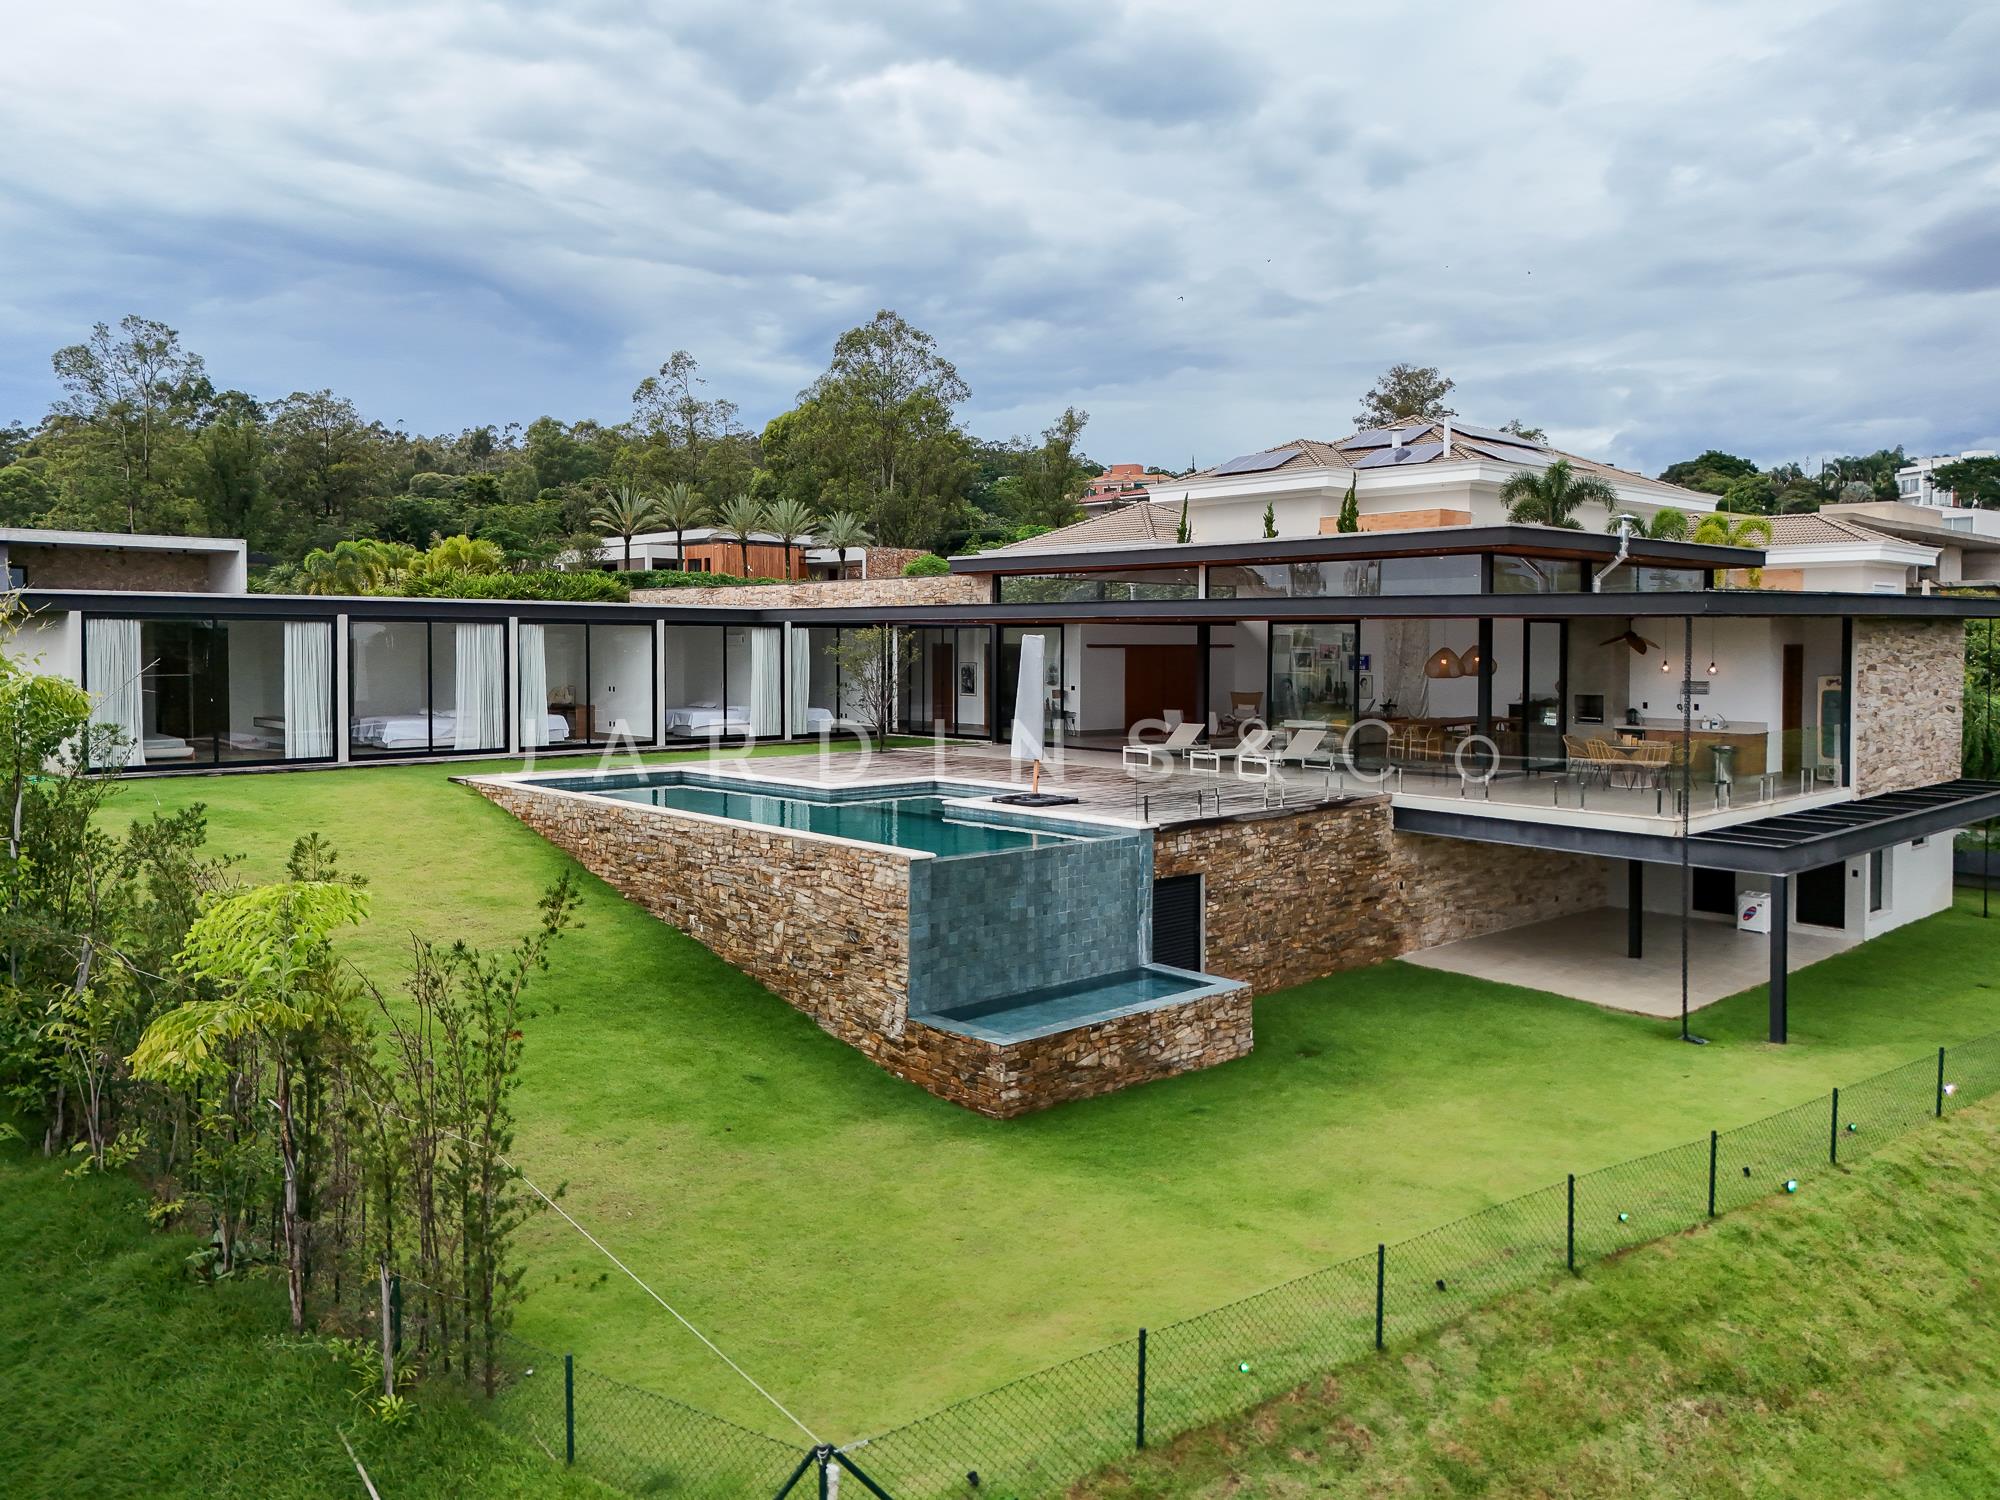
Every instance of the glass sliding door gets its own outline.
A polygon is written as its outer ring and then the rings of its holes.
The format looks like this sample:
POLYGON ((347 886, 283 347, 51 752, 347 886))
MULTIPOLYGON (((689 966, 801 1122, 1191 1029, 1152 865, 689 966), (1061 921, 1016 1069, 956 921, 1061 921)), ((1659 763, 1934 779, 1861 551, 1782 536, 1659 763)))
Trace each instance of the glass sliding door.
POLYGON ((332 628, 331 621, 197 618, 137 619, 85 618, 85 688, 93 700, 92 721, 115 729, 119 749, 94 750, 100 763, 160 767, 323 761, 334 758, 332 628))
POLYGON ((590 734, 594 742, 616 741, 634 744, 650 744, 656 741, 654 634, 652 625, 609 625, 593 623, 587 627, 588 679, 591 710, 590 734))
POLYGON ((1523 757, 1529 769, 1555 768, 1565 764, 1563 738, 1567 730, 1566 651, 1566 622, 1532 619, 1524 623, 1524 644, 1520 699, 1511 709, 1521 728, 1523 757))
POLYGON ((1342 730, 1354 722, 1361 688, 1359 681, 1358 625, 1352 621, 1303 624, 1273 623, 1270 628, 1270 688, 1268 698, 1272 723, 1305 722, 1342 730))
POLYGON ((726 680, 726 634, 737 633, 722 626, 668 626, 665 630, 665 700, 663 714, 665 735, 674 739, 740 738, 749 732, 748 709, 737 694, 737 684, 726 680))
POLYGON ((490 752, 506 750, 508 717, 506 627, 498 621, 445 621, 395 620, 350 623, 350 754, 355 758, 438 752, 490 752))
POLYGON ((1020 644, 1025 636, 1033 634, 1044 637, 1045 681, 1043 694, 1045 739, 1052 740, 1065 712, 1064 631, 1060 626, 1008 627, 1003 629, 997 671, 996 698, 997 736, 1003 739, 1011 737, 1019 694, 1020 644))

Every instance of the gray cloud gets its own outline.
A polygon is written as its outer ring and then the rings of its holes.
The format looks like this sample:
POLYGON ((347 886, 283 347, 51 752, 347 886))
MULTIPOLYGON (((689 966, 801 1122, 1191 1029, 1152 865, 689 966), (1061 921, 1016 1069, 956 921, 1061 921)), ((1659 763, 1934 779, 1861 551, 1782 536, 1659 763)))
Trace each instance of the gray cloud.
POLYGON ((890 305, 932 330, 973 386, 976 430, 1030 433, 1072 402, 1093 411, 1089 448, 1102 459, 1212 459, 1304 433, 1337 434, 1379 369, 1403 358, 1442 365, 1470 419, 1524 417, 1605 458, 1651 469, 1712 444, 1776 461, 1879 444, 1950 448, 2000 428, 1988 365, 2000 322, 2000 230, 1991 211, 2000 122, 1986 70, 2000 43, 2000 14, 1970 3, 1885 10, 1871 3, 1467 8, 1438 1, 1357 18, 1299 1, 1201 12, 1139 0, 1104 6, 903 1, 889 7, 472 3, 399 6, 343 0, 300 10, 164 3, 113 10, 45 7, 16 19, 0 173, 0 418, 36 416, 53 394, 46 353, 130 309, 175 323, 221 379, 267 394, 332 383, 384 418, 430 429, 540 414, 618 417, 637 378, 685 346, 753 421, 780 410, 823 364, 835 333, 890 305))

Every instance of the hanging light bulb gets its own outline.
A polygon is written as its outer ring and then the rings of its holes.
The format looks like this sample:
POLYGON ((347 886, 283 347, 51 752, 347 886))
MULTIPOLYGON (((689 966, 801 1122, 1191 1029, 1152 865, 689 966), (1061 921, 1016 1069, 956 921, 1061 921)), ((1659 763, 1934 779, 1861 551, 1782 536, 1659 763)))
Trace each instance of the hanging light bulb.
POLYGON ((1718 674, 1718 665, 1712 657, 1707 667, 1707 675, 1712 677, 1718 674))
POLYGON ((1662 665, 1660 670, 1664 674, 1670 673, 1671 669, 1671 660, 1663 655, 1662 665))

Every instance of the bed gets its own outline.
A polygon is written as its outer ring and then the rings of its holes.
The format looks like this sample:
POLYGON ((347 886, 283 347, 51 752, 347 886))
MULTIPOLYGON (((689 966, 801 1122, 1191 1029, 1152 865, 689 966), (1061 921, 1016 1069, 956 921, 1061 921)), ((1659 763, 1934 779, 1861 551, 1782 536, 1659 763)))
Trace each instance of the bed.
MULTIPOLYGON (((456 717, 455 712, 415 713, 355 717, 349 727, 352 744, 380 750, 455 749, 456 717)), ((571 739, 570 722, 561 714, 549 713, 545 715, 544 747, 564 743, 571 739)))
POLYGON ((729 735, 747 735, 751 732, 750 717, 747 708, 739 706, 719 706, 711 701, 678 706, 669 706, 666 711, 665 727, 667 735, 685 737, 713 737, 729 735))
POLYGON ((179 737, 155 732, 144 734, 142 742, 144 760, 148 764, 177 760, 193 759, 195 753, 192 744, 179 737))

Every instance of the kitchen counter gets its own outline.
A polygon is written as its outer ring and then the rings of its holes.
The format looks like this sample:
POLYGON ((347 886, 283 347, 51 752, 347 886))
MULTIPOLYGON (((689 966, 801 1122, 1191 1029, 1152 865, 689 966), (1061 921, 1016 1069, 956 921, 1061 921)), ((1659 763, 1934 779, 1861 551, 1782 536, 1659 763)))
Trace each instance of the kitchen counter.
MULTIPOLYGON (((1729 720, 1723 729, 1704 729, 1697 714, 1690 736, 1694 775, 1713 778, 1713 748, 1722 744, 1736 747, 1732 770, 1737 777, 1754 777, 1767 769, 1770 742, 1768 724, 1753 721, 1729 720)), ((1608 735, 1634 735, 1649 739, 1676 740, 1682 735, 1681 719, 1648 717, 1637 725, 1607 724, 1604 728, 1608 735)))

